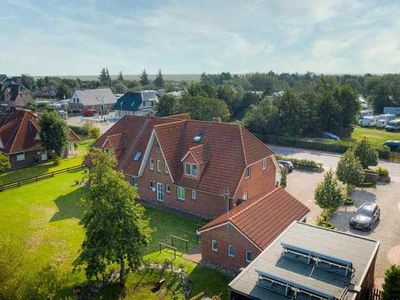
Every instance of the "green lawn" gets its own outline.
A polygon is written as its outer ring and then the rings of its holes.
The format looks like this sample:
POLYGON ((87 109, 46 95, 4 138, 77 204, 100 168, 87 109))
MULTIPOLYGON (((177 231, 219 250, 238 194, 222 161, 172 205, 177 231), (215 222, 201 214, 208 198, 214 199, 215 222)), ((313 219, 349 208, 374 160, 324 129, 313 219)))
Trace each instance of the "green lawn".
POLYGON ((41 175, 70 167, 73 167, 82 164, 83 156, 88 152, 90 144, 94 141, 93 140, 87 139, 82 139, 78 144, 78 153, 79 153, 76 157, 72 157, 61 159, 59 166, 54 166, 53 162, 49 162, 41 164, 36 165, 28 168, 25 168, 5 173, 0 175, 0 183, 3 184, 13 182, 27 178, 41 175))
MULTIPOLYGON (((63 272, 71 273, 73 261, 77 255, 84 236, 83 231, 79 224, 79 220, 82 216, 82 210, 79 200, 87 193, 84 188, 75 186, 74 182, 84 176, 83 171, 63 174, 41 181, 23 186, 17 189, 12 189, 0 192, 0 227, 2 232, 24 243, 26 250, 26 272, 33 274, 37 273, 41 268, 49 263, 56 263, 63 272)), ((151 244, 147 250, 145 260, 163 262, 166 257, 173 259, 173 255, 166 250, 161 253, 157 250, 159 241, 170 243, 170 234, 183 237, 190 240, 190 247, 196 246, 195 231, 201 224, 198 220, 148 207, 145 214, 151 219, 151 225, 155 230, 151 244)), ((226 288, 230 278, 216 271, 198 265, 182 258, 182 254, 178 252, 178 257, 174 260, 174 264, 181 265, 189 275, 193 283, 192 296, 204 290, 210 295, 222 293, 224 299, 227 299, 226 288)), ((146 280, 140 280, 142 274, 130 274, 128 280, 127 299, 135 299, 152 298, 157 299, 156 294, 149 294, 154 282, 154 276, 145 276, 146 280)), ((84 280, 83 273, 75 275, 75 284, 84 280)), ((180 243, 179 249, 184 250, 184 244, 180 243)), ((104 291, 113 295, 113 289, 104 291)), ((167 294, 166 299, 172 298, 172 294, 167 294)))
POLYGON ((355 127, 354 132, 353 132, 350 140, 351 142, 358 141, 364 138, 365 137, 373 143, 378 145, 382 145, 385 141, 390 140, 400 140, 400 133, 398 132, 388 132, 383 129, 369 128, 355 127))

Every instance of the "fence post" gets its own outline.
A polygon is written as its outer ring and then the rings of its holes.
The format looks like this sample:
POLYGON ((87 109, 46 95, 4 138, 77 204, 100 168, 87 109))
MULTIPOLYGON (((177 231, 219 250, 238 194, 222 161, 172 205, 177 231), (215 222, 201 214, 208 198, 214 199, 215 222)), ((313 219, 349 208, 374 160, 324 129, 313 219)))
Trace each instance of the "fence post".
POLYGON ((174 246, 174 239, 172 235, 171 236, 171 245, 174 246))

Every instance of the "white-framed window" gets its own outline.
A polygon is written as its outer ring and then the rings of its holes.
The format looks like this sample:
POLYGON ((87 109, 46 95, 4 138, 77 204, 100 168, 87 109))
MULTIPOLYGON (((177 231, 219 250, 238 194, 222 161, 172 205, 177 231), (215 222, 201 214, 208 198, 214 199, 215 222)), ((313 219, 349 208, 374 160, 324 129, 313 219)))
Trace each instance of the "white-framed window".
POLYGON ((150 159, 149 166, 150 170, 154 170, 154 160, 152 159, 150 159))
POLYGON ((266 170, 267 166, 267 159, 265 158, 263 159, 262 160, 262 169, 263 171, 266 170))
POLYGON ((165 163, 164 168, 164 172, 167 174, 169 174, 168 166, 167 163, 165 163))
POLYGON ((184 166, 185 171, 185 175, 195 177, 197 177, 198 172, 198 168, 197 164, 187 163, 185 163, 185 168, 184 166))
POLYGON ((235 247, 232 245, 228 245, 228 256, 233 257, 235 257, 235 247))
POLYGON ((247 262, 251 262, 253 259, 253 255, 251 251, 246 251, 245 257, 246 261, 247 262))
POLYGON ((245 177, 246 179, 250 177, 251 173, 251 167, 249 166, 247 166, 245 170, 245 177))
POLYGON ((212 240, 211 243, 211 247, 212 251, 217 252, 218 252, 218 245, 217 240, 212 240))
POLYGON ((245 191, 244 193, 243 191, 242 200, 248 200, 248 191, 245 191))
POLYGON ((159 160, 157 160, 157 171, 160 172, 161 172, 161 161, 159 160))
POLYGON ((137 178, 136 177, 132 177, 132 178, 131 182, 132 186, 137 186, 137 178))
POLYGON ((166 184, 166 192, 169 193, 171 192, 171 188, 169 184, 166 184))
POLYGON ((155 191, 155 184, 153 180, 151 180, 150 183, 150 190, 155 191))
POLYGON ((197 191, 196 190, 192 190, 192 200, 196 200, 197 198, 197 191))
POLYGON ((19 161, 24 161, 25 159, 25 152, 19 152, 21 153, 17 153, 16 156, 16 160, 19 161))
POLYGON ((177 199, 180 200, 184 201, 185 199, 185 188, 184 188, 180 186, 178 186, 177 189, 177 199))

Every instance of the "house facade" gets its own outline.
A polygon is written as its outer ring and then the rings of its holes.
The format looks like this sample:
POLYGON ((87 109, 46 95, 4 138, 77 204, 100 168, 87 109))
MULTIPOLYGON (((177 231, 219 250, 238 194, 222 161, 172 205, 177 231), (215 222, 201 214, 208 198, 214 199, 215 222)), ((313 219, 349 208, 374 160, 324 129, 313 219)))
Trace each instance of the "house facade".
POLYGON ((236 272, 245 267, 250 263, 294 221, 305 221, 309 209, 291 195, 281 188, 277 188, 257 199, 248 200, 238 205, 202 227, 198 231, 202 241, 201 245, 202 261, 231 271, 236 272))
POLYGON ((114 106, 115 111, 117 116, 122 117, 125 115, 146 115, 150 113, 154 112, 155 107, 158 102, 158 95, 156 91, 150 90, 143 90, 145 91, 131 92, 126 93, 118 99, 114 106))
MULTIPOLYGON (((26 167, 43 162, 45 162, 52 158, 54 154, 42 147, 40 140, 40 128, 37 115, 27 110, 10 108, 10 110, 4 111, 0 114, 0 150, 8 156, 12 170, 26 167)), ((66 156, 74 154, 75 148, 74 143, 80 139, 74 132, 70 131, 68 144, 64 152, 66 156)))
POLYGON ((271 150, 247 130, 236 124, 190 120, 186 115, 163 118, 136 116, 125 116, 108 131, 99 138, 94 146, 115 152, 118 163, 118 168, 124 172, 127 180, 137 187, 141 200, 150 204, 178 210, 191 214, 209 218, 214 218, 233 208, 241 202, 257 198, 272 190, 279 184, 281 174, 271 150))
POLYGON ((87 110, 94 110, 100 114, 107 114, 113 107, 116 101, 116 97, 109 88, 104 88, 100 89, 80 90, 75 91, 72 96, 69 105, 69 109, 76 111, 83 112, 87 110))

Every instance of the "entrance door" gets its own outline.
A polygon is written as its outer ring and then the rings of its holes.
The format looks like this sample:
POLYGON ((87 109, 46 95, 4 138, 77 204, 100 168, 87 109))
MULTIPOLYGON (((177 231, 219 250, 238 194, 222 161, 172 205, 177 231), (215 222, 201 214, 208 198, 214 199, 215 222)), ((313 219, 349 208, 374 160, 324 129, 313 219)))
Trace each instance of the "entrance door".
POLYGON ((48 160, 47 150, 42 150, 41 153, 41 161, 45 161, 48 160))
POLYGON ((164 192, 164 185, 161 183, 157 182, 157 201, 163 202, 164 192))

